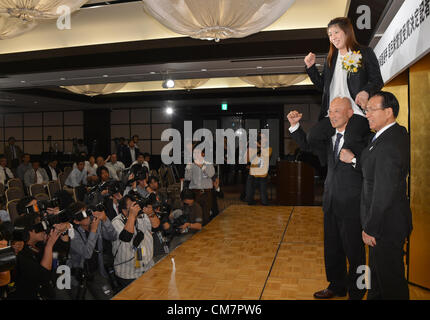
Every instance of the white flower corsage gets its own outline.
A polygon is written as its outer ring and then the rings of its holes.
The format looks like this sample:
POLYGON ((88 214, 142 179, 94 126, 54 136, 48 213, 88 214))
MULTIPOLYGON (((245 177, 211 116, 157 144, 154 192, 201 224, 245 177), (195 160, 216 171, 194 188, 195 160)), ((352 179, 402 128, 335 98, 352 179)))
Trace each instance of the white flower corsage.
POLYGON ((357 73, 359 68, 362 66, 362 56, 360 52, 361 51, 353 51, 344 56, 342 63, 342 65, 343 69, 347 71, 349 73, 357 73))

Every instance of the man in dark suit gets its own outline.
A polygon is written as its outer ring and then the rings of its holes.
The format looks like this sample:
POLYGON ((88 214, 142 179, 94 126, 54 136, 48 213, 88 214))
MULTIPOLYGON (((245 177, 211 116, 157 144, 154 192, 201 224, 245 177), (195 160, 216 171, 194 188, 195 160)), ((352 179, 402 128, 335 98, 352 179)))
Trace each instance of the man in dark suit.
POLYGON ((123 162, 126 168, 130 167, 134 161, 136 161, 140 153, 139 149, 135 147, 135 141, 130 139, 128 143, 128 148, 124 150, 122 163, 123 162))
MULTIPOLYGON (((407 130, 395 122, 399 112, 399 103, 393 94, 381 91, 372 96, 366 108, 366 117, 369 122, 370 128, 377 131, 368 147, 363 150, 361 157, 361 165, 363 173, 363 185, 361 201, 361 220, 363 229, 362 234, 363 242, 369 246, 369 260, 371 288, 368 294, 368 299, 409 299, 408 285, 405 278, 404 255, 404 247, 405 241, 412 231, 412 217, 407 194, 407 177, 409 170, 409 136, 407 130)), ((346 149, 343 156, 345 161, 355 156, 346 149)))
POLYGON ((8 166, 12 169, 16 169, 19 165, 21 161, 23 156, 23 152, 19 146, 15 145, 15 138, 11 136, 8 140, 8 145, 4 147, 4 153, 7 160, 8 166))
POLYGON ((61 171, 61 170, 57 168, 58 162, 58 160, 54 159, 50 159, 47 166, 44 168, 48 176, 49 180, 50 181, 54 181, 58 179, 58 176, 61 171))
MULTIPOLYGON (((360 200, 362 184, 362 173, 355 165, 342 162, 338 157, 344 143, 344 136, 347 125, 353 114, 350 100, 346 98, 337 98, 332 101, 329 110, 329 116, 331 124, 335 129, 336 133, 319 146, 319 150, 315 150, 316 146, 310 146, 307 140, 305 132, 300 128, 299 121, 303 116, 296 111, 290 112, 287 116, 291 126, 289 130, 293 139, 300 147, 304 151, 318 152, 326 157, 328 169, 324 190, 323 200, 324 222, 324 252, 326 275, 329 284, 328 288, 315 293, 314 297, 318 299, 329 299, 334 297, 345 296, 348 291, 350 299, 362 299, 366 291, 357 287, 357 279, 361 275, 357 273, 357 268, 366 263, 364 245, 361 238, 360 207, 360 200), (349 272, 347 272, 347 258, 349 263, 349 272)), ((365 145, 355 146, 355 150, 363 149, 365 145)))

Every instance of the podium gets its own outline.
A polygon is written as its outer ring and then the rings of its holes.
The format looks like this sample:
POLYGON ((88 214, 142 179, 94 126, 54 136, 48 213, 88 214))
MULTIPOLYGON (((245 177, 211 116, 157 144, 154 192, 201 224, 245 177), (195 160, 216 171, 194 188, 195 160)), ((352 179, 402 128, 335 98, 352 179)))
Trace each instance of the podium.
POLYGON ((276 187, 277 203, 278 205, 299 206, 310 206, 314 205, 314 168, 304 162, 282 161, 278 161, 276 167, 277 176, 276 177, 276 187))

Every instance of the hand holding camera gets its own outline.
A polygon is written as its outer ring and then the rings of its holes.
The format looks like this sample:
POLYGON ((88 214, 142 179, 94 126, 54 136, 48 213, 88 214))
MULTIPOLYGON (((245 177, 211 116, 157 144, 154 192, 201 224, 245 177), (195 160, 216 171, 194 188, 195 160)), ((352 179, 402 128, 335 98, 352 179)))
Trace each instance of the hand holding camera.
POLYGON ((54 228, 53 227, 50 231, 50 232, 46 241, 45 248, 46 249, 50 249, 51 251, 54 245, 58 239, 61 233, 57 230, 54 228))
POLYGON ((101 220, 100 218, 94 215, 94 217, 91 224, 90 230, 92 233, 96 233, 101 220))
POLYGON ((129 216, 135 218, 138 216, 141 210, 140 206, 135 202, 133 202, 129 210, 129 216))

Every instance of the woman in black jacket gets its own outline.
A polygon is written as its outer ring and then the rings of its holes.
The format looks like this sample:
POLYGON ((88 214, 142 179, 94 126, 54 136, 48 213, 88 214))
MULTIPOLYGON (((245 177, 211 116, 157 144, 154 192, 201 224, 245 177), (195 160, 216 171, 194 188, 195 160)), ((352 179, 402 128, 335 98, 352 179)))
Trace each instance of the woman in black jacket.
MULTIPOLYGON (((375 54, 371 48, 360 46, 357 42, 352 24, 349 18, 340 17, 332 20, 328 25, 328 34, 330 41, 330 50, 321 75, 315 65, 316 59, 315 54, 311 53, 305 58, 306 70, 310 78, 319 91, 323 91, 322 104, 318 124, 311 129, 309 136, 310 146, 319 144, 335 134, 335 129, 331 126, 328 116, 328 112, 331 101, 337 97, 349 97, 355 114, 349 121, 345 135, 343 148, 355 149, 356 144, 367 143, 367 138, 370 131, 368 122, 363 111, 366 107, 369 97, 380 90, 384 85, 378 61, 375 54)), ((321 164, 325 165, 326 157, 319 155, 321 164)))

